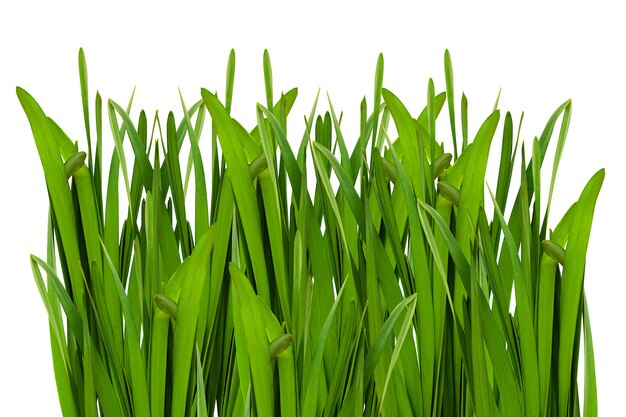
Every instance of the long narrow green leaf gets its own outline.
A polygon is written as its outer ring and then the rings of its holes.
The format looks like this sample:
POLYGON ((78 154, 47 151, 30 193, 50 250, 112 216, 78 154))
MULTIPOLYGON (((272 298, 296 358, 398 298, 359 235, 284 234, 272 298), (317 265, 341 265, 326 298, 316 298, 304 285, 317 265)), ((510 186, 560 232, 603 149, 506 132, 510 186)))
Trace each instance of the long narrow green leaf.
POLYGON ((179 91, 183 111, 191 144, 191 150, 193 157, 195 176, 195 183, 196 187, 195 194, 196 201, 195 208, 195 225, 196 231, 195 233, 196 239, 200 239, 207 231, 209 227, 209 215, 204 167, 201 156, 198 142, 199 138, 196 136, 196 132, 192 125, 190 116, 185 105, 182 95, 179 91))
POLYGON ((561 283, 560 308, 559 348, 558 375, 559 411, 563 416, 570 412, 568 405, 570 401, 572 367, 575 347, 574 343, 579 309, 581 300, 586 254, 588 246, 594 210, 599 192, 604 179, 604 170, 600 170, 591 178, 583 190, 578 201, 578 206, 568 241, 561 283))
POLYGON ((81 95, 85 128, 88 147, 88 165, 92 176, 94 172, 92 162, 93 158, 92 149, 91 131, 90 126, 89 105, 88 82, 87 66, 83 48, 79 48, 79 53, 78 60, 81 95))
POLYGON ((241 356, 237 360, 249 362, 250 371, 252 380, 252 388, 258 413, 270 416, 274 415, 274 398, 273 381, 268 339, 256 305, 256 295, 245 276, 234 264, 229 267, 236 296, 235 306, 239 311, 234 320, 235 327, 241 326, 240 334, 244 336, 243 340, 236 339, 237 345, 246 344, 246 352, 249 357, 241 356))
POLYGON ((458 158, 457 144, 456 131, 455 108, 454 103, 454 86, 452 64, 450 54, 447 48, 444 55, 444 64, 446 84, 446 94, 448 105, 449 114, 451 131, 452 135, 454 154, 454 159, 458 158))
MULTIPOLYGON (((64 254, 67 259, 72 291, 75 294, 82 294, 84 290, 84 284, 79 266, 79 253, 76 223, 73 217, 72 198, 61 157, 47 119, 42 109, 29 93, 19 87, 15 90, 29 121, 42 165, 46 182, 60 237, 60 242, 64 249, 64 254)), ((77 297, 76 304, 79 311, 84 311, 84 306, 81 298, 77 297)))
POLYGON ((236 125, 228 115, 225 109, 213 94, 203 88, 202 97, 217 127, 218 135, 231 174, 231 181, 238 208, 246 235, 246 241, 249 247, 256 286, 260 296, 269 303, 270 298, 269 285, 260 228, 260 221, 255 201, 255 194, 249 169, 245 157, 241 152, 244 131, 236 125))
POLYGON ((583 294, 583 312, 584 334, 584 351, 585 355, 584 360, 585 367, 584 398, 584 408, 583 415, 586 417, 594 417, 598 415, 597 406, 597 393, 596 380, 595 363, 591 328, 586 298, 583 294))
POLYGON ((189 388, 189 376, 196 339, 198 316, 200 308, 202 289, 205 285, 209 269, 209 259, 216 236, 216 228, 212 227, 199 241, 193 253, 185 262, 188 266, 187 272, 178 275, 186 282, 182 286, 178 303, 177 324, 174 336, 172 382, 172 415, 185 415, 187 392, 189 388))
POLYGON ((125 340, 130 362, 130 384, 133 397, 133 414, 140 417, 148 417, 151 415, 144 360, 140 349, 140 340, 139 325, 133 311, 128 297, 123 288, 112 261, 107 252, 104 243, 101 241, 103 252, 109 267, 115 279, 116 286, 122 307, 124 317, 126 334, 125 340))

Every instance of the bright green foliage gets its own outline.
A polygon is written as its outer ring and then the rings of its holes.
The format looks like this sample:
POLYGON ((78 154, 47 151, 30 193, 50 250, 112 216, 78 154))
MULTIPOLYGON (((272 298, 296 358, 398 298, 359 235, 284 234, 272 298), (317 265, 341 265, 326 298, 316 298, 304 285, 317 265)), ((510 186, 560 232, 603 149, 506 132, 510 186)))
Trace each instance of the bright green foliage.
POLYGON ((169 112, 164 127, 156 115, 151 136, 147 114, 122 107, 110 99, 103 108, 99 92, 91 107, 85 54, 79 51, 80 88, 87 140, 71 140, 23 88, 16 92, 31 125, 50 198, 47 258, 30 257, 33 273, 49 317, 53 364, 63 416, 149 417, 218 416, 390 416, 556 416, 597 416, 597 396, 590 315, 584 292, 585 265, 594 209, 604 176, 603 169, 594 175, 564 217, 550 230, 548 220, 557 171, 570 122, 571 101, 564 102, 549 119, 542 134, 523 146, 511 115, 494 108, 473 136, 469 136, 467 96, 455 97, 451 55, 444 54, 445 91, 438 94, 431 79, 426 86, 423 111, 415 118, 394 92, 384 89, 382 54, 376 66, 372 104, 361 101, 359 137, 348 142, 342 133, 341 118, 329 100, 329 112, 317 115, 317 98, 300 138, 287 131, 287 120, 298 90, 275 94, 269 53, 262 56, 266 100, 256 106, 257 125, 248 130, 231 116, 235 68, 235 52, 229 55, 224 100, 204 88, 189 108, 181 97, 180 117, 169 112), (110 157, 107 182, 103 182, 103 109, 107 112, 115 150, 110 157), (493 144, 501 141, 495 194, 486 191, 486 173, 493 144), (556 148, 549 187, 540 180, 548 147, 556 148), (437 119, 445 105, 451 125, 438 129, 437 119), (583 392, 579 392, 578 359, 584 359, 583 392), (207 125, 212 139, 200 141, 207 125))

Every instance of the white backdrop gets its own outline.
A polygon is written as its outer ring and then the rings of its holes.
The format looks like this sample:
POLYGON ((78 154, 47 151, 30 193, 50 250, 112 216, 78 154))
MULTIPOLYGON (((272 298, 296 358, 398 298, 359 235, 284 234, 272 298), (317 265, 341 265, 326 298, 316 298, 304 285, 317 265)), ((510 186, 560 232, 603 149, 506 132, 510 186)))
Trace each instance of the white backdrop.
MULTIPOLYGON (((511 111, 515 121, 525 109, 522 137, 528 140, 539 134, 552 111, 567 98, 573 98, 572 122, 556 186, 553 221, 577 198, 588 178, 598 169, 606 166, 606 179, 598 203, 588 257, 586 284, 593 328, 601 415, 617 415, 623 407, 623 380, 626 370, 623 352, 626 330, 626 278, 621 260, 626 256, 624 206, 626 187, 625 81, 625 6, 597 1, 592 8, 571 1, 561 5, 502 6, 498 3, 430 5, 421 6, 388 2, 322 2, 298 7, 286 1, 267 1, 216 7, 160 1, 142 5, 108 0, 104 6, 86 6, 87 2, 24 2, 0 5, 0 306, 0 416, 42 415, 60 416, 49 348, 47 317, 31 276, 28 255, 33 252, 44 256, 47 207, 46 188, 30 129, 14 93, 16 84, 26 88, 64 129, 85 148, 77 64, 78 47, 86 48, 92 99, 98 88, 104 97, 125 103, 134 85, 138 86, 134 108, 180 111, 178 86, 189 103, 198 98, 200 86, 223 92, 226 60, 231 47, 237 51, 237 68, 233 112, 248 128, 254 122, 254 103, 263 101, 262 49, 270 49, 276 94, 297 85, 300 94, 290 118, 290 130, 301 137, 303 114, 309 110, 318 88, 330 92, 335 109, 344 111, 344 134, 353 140, 358 129, 358 108, 364 94, 372 102, 373 76, 378 52, 385 53, 385 86, 395 92, 414 113, 424 105, 428 77, 433 77, 437 91, 444 90, 443 53, 449 47, 453 57, 457 103, 465 90, 470 104, 470 134, 490 112, 499 87, 503 87, 499 108, 511 111)), ((449 130, 441 120, 441 139, 449 140, 449 130)))

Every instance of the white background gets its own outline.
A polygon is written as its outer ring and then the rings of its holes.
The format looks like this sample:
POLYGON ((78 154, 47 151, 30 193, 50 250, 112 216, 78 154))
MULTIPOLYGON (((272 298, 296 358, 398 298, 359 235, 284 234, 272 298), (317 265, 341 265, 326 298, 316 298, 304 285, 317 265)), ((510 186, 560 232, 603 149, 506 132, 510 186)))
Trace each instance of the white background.
MULTIPOLYGON (((14 92, 16 84, 26 88, 64 129, 85 148, 76 53, 81 45, 86 50, 92 99, 96 89, 123 104, 136 84, 135 109, 179 111, 178 86, 190 103, 199 97, 200 86, 219 91, 223 98, 226 58, 231 47, 237 51, 237 68, 233 114, 249 128, 253 122, 255 102, 263 102, 262 53, 265 47, 271 52, 276 95, 297 85, 300 93, 290 119, 290 132, 301 138, 303 114, 309 110, 318 87, 330 92, 336 109, 344 111, 344 134, 354 141, 360 100, 365 94, 372 103, 373 76, 378 52, 385 54, 385 85, 405 102, 414 115, 424 105, 428 77, 433 77, 437 91, 444 90, 443 51, 449 47, 453 58, 457 104, 464 90, 470 102, 470 134, 475 133, 480 121, 489 114, 499 88, 503 86, 500 109, 511 110, 516 124, 522 109, 526 113, 521 137, 528 140, 539 134, 552 111, 567 98, 573 98, 572 121, 556 187, 552 224, 578 196, 588 178, 598 169, 606 166, 606 179, 598 203, 588 257, 586 285, 593 326, 601 416, 621 414, 626 363, 623 354, 626 325, 625 226, 624 213, 626 136, 623 127, 626 120, 625 6, 596 1, 593 7, 572 1, 562 4, 503 6, 499 2, 464 5, 423 6, 385 2, 318 2, 304 6, 272 1, 214 7, 158 1, 140 5, 114 1, 98 6, 88 6, 86 1, 69 3, 24 1, 0 5, 0 285, 0 416, 44 415, 60 416, 51 362, 46 314, 31 276, 28 254, 45 255, 47 197, 43 175, 30 130, 14 92)), ((445 106, 439 127, 440 139, 450 140, 445 106)), ((549 153, 546 168, 552 167, 549 153)))

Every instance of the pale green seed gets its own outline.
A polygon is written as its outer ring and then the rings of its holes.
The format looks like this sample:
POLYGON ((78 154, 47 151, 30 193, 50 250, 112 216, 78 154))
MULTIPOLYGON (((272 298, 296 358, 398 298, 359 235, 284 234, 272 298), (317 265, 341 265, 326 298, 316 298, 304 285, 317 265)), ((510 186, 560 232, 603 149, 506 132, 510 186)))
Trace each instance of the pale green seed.
POLYGON ((254 179, 260 175, 267 167, 268 166, 266 156, 262 154, 250 163, 249 167, 252 179, 254 179))
POLYGON ((284 334, 279 336, 273 340, 270 344, 269 348, 270 356, 273 358, 277 357, 281 353, 289 346, 292 340, 292 334, 284 334))
POLYGON ((383 158, 382 159, 382 164, 385 175, 389 181, 390 181, 395 184, 397 177, 397 172, 396 168, 392 163, 387 160, 383 158))
POLYGON ((558 262, 559 264, 564 265, 565 257, 565 249, 556 243, 552 241, 548 240, 544 240, 542 243, 542 247, 546 254, 558 262))
POLYGON ((168 297, 162 294, 156 294, 154 298, 157 305, 160 309, 173 319, 175 320, 177 316, 177 303, 168 297))
POLYGON ((86 158, 86 153, 81 151, 76 153, 65 161, 64 165, 66 176, 68 179, 76 173, 83 165, 86 158))
POLYGON ((452 159, 452 154, 448 153, 445 153, 435 160, 434 169, 434 177, 437 178, 449 167, 452 159))
POLYGON ((460 193, 458 189, 452 185, 444 181, 438 181, 437 185, 437 189, 441 195, 456 206, 458 206, 460 201, 460 193))

